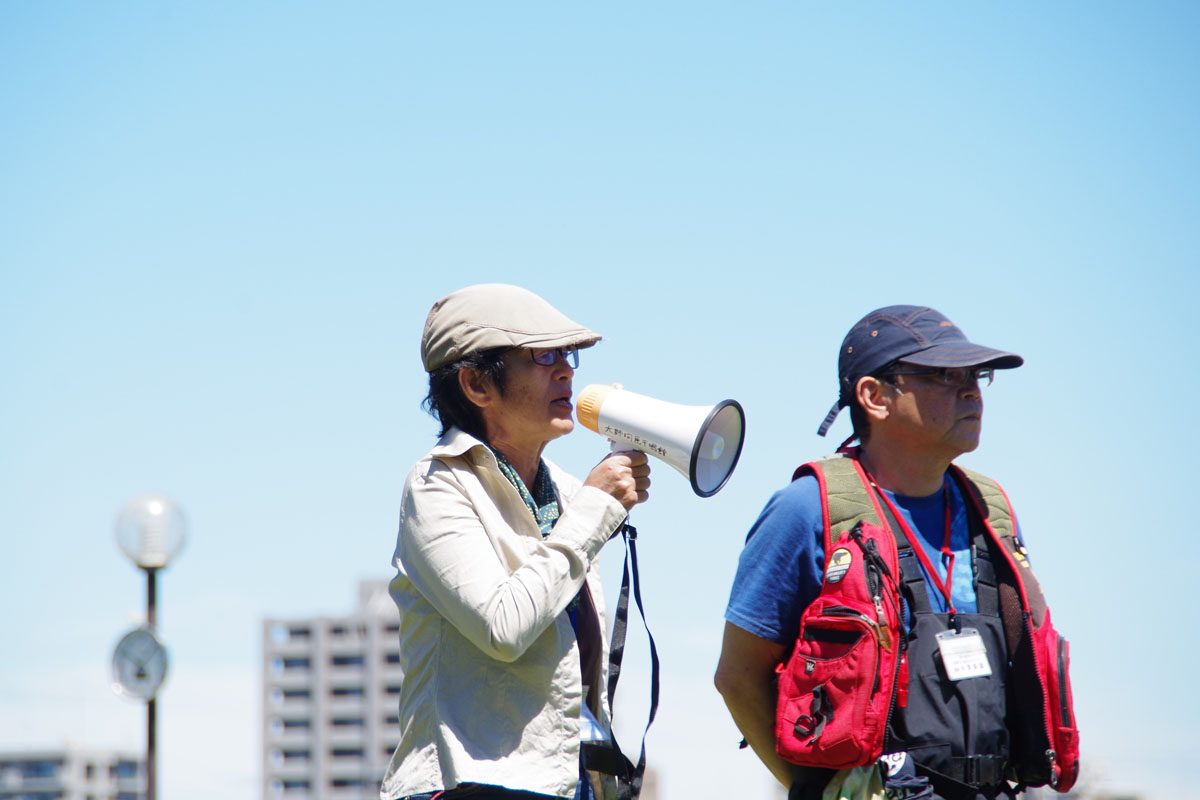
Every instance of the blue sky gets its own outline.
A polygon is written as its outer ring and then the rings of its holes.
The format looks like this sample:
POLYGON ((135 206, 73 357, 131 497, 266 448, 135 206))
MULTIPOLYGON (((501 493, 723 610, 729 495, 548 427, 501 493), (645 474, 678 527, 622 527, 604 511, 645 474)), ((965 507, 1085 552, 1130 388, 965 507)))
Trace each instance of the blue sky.
MULTIPOLYGON (((1193 493, 1197 424, 1187 404, 1199 391, 1191 349, 1200 236, 1197 10, 1189 3, 670 3, 641 5, 322 3, 14 3, 0 7, 0 525, 9 555, 0 601, 8 657, 0 665, 0 747, 143 746, 143 710, 110 693, 106 672, 113 644, 142 614, 144 583, 113 543, 112 522, 123 502, 143 491, 167 492, 188 511, 192 538, 160 582, 161 630, 174 662, 160 702, 162 791, 174 798, 258 797, 260 619, 350 612, 359 578, 387 578, 402 476, 432 443, 436 424, 422 412, 418 335, 431 302, 464 284, 502 280, 531 288, 606 338, 584 356, 575 384, 610 383, 686 405, 738 398, 748 413, 748 438, 739 468, 721 494, 703 501, 660 464, 651 502, 637 510, 646 608, 664 663, 663 703, 648 745, 666 800, 769 786, 711 688, 726 596, 746 529, 795 465, 829 451, 849 430, 844 416, 825 441, 813 434, 834 396, 836 347, 846 329, 870 308, 895 303, 932 304, 979 341, 1027 358, 987 390, 983 446, 961 461, 998 478, 1012 496, 1058 626, 1071 640, 1087 785, 1161 800, 1184 795, 1199 703, 1185 688, 1197 648, 1173 623, 1194 605, 1189 568, 1200 554, 1183 501, 1193 493)), ((636 636, 618 710, 622 739, 635 751, 647 679, 636 636)), ((607 450, 601 438, 579 428, 546 455, 581 475, 607 450)), ((621 552, 612 546, 603 563, 611 599, 618 584, 621 552)))

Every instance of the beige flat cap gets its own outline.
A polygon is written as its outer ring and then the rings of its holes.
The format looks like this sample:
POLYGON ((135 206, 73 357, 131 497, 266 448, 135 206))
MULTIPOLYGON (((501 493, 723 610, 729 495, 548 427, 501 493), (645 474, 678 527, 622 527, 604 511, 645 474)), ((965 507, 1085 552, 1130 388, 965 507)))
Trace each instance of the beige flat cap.
POLYGON ((437 301, 429 312, 422 337, 421 354, 425 370, 429 372, 456 361, 471 353, 498 347, 547 348, 573 346, 582 348, 592 346, 603 337, 569 319, 539 296, 521 287, 505 284, 480 284, 463 288, 437 301))

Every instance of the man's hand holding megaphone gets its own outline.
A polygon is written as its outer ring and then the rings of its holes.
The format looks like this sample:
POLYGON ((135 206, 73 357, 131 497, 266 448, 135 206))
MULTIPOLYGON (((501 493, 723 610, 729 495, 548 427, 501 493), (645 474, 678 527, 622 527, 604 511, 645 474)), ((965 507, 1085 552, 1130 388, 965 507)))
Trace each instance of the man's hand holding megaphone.
MULTIPOLYGON (((645 453, 632 448, 621 450, 614 441, 613 451, 592 470, 583 484, 598 488, 614 497, 629 511, 635 505, 648 500, 648 490, 650 483, 650 466, 645 453)), ((613 388, 619 389, 624 388, 619 384, 613 384, 613 388)), ((581 424, 588 425, 581 416, 581 424)))
POLYGON ((648 489, 650 485, 650 468, 646 454, 635 450, 624 452, 614 452, 605 457, 589 474, 584 482, 584 486, 593 486, 611 495, 629 511, 635 505, 648 500, 648 489))

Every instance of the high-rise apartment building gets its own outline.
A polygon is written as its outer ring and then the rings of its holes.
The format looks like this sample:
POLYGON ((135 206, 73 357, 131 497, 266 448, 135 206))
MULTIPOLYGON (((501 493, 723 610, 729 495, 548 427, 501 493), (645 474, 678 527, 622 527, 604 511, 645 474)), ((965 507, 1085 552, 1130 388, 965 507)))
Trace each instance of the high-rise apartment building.
POLYGON ((0 753, 0 800, 54 799, 59 800, 143 800, 145 788, 144 758, 123 752, 68 749, 57 750, 21 751, 0 753))
POLYGON ((361 582, 358 609, 348 616, 298 619, 266 619, 263 624, 263 754, 262 793, 264 800, 353 800, 378 797, 380 781, 399 738, 398 711, 399 678, 398 612, 387 591, 386 581, 361 582))

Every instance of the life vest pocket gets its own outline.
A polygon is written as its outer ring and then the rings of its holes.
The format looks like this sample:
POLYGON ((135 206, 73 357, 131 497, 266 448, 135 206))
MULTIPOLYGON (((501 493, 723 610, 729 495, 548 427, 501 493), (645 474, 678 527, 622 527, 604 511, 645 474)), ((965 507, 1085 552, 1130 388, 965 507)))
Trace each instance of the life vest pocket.
POLYGON ((826 571, 821 593, 803 612, 793 650, 788 660, 777 666, 776 750, 783 759, 800 765, 844 769, 868 765, 880 756, 901 668, 901 656, 905 645, 900 626, 895 543, 887 529, 861 521, 833 542, 827 543, 826 571))
POLYGON ((777 667, 780 682, 776 726, 777 749, 781 756, 794 763, 843 768, 863 765, 878 757, 875 746, 882 741, 881 732, 886 722, 890 685, 882 703, 875 701, 881 693, 881 645, 876 622, 866 615, 845 607, 826 607, 802 627, 789 669, 777 667), (864 693, 864 677, 873 690, 864 693))

